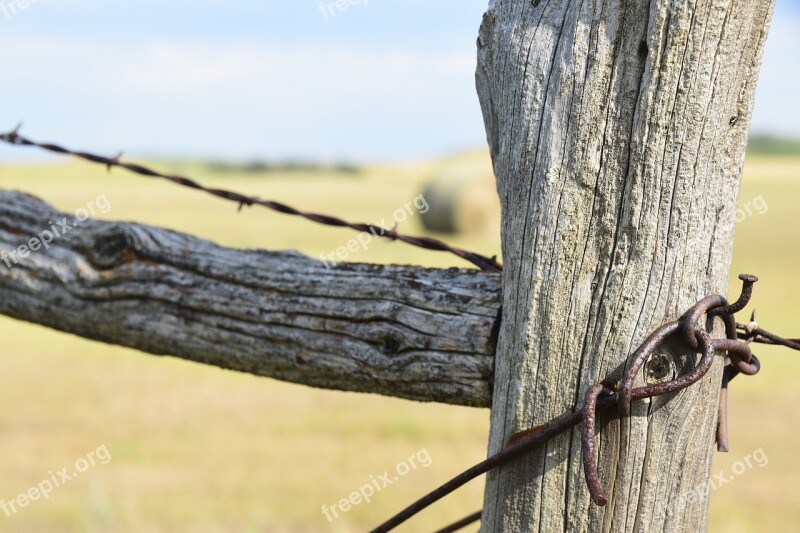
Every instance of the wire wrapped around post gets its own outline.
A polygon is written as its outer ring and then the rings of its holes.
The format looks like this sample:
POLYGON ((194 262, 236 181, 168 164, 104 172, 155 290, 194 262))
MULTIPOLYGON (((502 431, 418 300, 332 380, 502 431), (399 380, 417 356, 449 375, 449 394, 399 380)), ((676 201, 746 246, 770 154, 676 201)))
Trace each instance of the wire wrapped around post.
MULTIPOLYGON (((752 352, 749 344, 755 342, 780 345, 800 350, 800 340, 784 338, 759 328, 752 317, 750 324, 737 324, 733 314, 745 308, 751 299, 753 286, 758 277, 743 274, 739 277, 743 282, 742 292, 736 302, 729 304, 724 297, 717 295, 708 296, 699 301, 676 321, 662 325, 647 337, 630 358, 622 379, 617 383, 608 380, 588 386, 583 402, 577 409, 539 426, 519 432, 509 439, 507 447, 467 470, 412 504, 389 520, 372 530, 372 533, 384 533, 390 531, 421 511, 478 476, 513 460, 560 434, 570 430, 582 422, 582 454, 584 473, 592 501, 602 507, 609 501, 602 487, 596 456, 595 424, 598 413, 615 407, 618 415, 629 416, 631 402, 677 392, 696 384, 706 376, 718 351, 726 353, 731 362, 724 369, 720 392, 720 415, 718 420, 717 441, 719 451, 727 451, 728 444, 727 423, 727 392, 729 382, 739 374, 756 375, 761 367, 760 361, 752 352), (658 347, 671 338, 679 339, 685 347, 701 355, 690 371, 669 381, 634 387, 637 376, 658 347), (726 339, 714 339, 700 324, 700 319, 704 314, 710 317, 717 316, 724 320, 726 339)), ((475 513, 441 531, 455 531, 454 526, 466 525, 477 520, 481 513, 475 513)))

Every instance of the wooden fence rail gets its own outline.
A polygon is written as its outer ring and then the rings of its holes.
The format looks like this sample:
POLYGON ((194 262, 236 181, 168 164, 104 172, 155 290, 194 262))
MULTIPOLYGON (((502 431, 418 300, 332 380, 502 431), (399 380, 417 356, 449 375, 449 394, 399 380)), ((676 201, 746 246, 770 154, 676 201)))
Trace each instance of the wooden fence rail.
POLYGON ((473 270, 346 264, 330 268, 299 253, 228 249, 199 238, 140 224, 87 221, 75 224, 73 215, 58 212, 42 201, 24 193, 0 191, 0 313, 76 335, 160 355, 169 355, 230 369, 323 388, 375 393, 403 398, 482 407, 490 406, 495 344, 493 333, 501 301, 500 275, 473 270), (35 251, 24 253, 31 239, 65 219, 71 230, 35 251))

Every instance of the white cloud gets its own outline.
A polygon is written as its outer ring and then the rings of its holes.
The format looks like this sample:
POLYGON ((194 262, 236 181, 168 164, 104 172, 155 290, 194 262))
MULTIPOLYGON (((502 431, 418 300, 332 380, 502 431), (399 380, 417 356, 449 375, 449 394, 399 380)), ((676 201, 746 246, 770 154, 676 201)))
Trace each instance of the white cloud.
POLYGON ((796 97, 800 86, 800 58, 797 53, 800 49, 800 15, 794 12, 775 17, 768 39, 758 89, 752 125, 754 131, 800 136, 800 100, 796 97))
MULTIPOLYGON (((13 37, 0 36, 0 47, 7 51, 2 62, 4 84, 0 85, 0 100, 4 102, 6 128, 23 119, 30 133, 98 150, 217 156, 293 156, 343 158, 377 158, 431 155, 486 142, 474 82, 475 52, 472 43, 453 53, 423 52, 377 45, 374 39, 363 46, 319 44, 307 41, 270 43, 259 40, 155 40, 136 43, 73 38, 13 37)), ((795 96, 800 83, 800 15, 793 13, 775 19, 764 62, 753 123, 754 130, 800 135, 800 100, 795 96)))
MULTIPOLYGON (((135 149, 157 143, 167 152, 220 151, 241 155, 287 153, 333 156, 391 155, 392 137, 408 136, 414 128, 442 130, 439 146, 431 146, 430 153, 450 148, 453 144, 473 144, 481 130, 480 115, 473 80, 475 58, 465 54, 426 54, 397 51, 309 45, 286 46, 247 42, 204 42, 178 43, 161 41, 139 46, 125 45, 111 46, 82 41, 52 41, 33 39, 15 43, 18 54, 3 76, 19 81, 14 90, 21 118, 28 120, 28 110, 45 105, 40 95, 46 86, 52 122, 86 123, 86 134, 93 129, 97 138, 135 149), (229 147, 220 147, 220 137, 209 138, 212 131, 225 131, 229 147)), ((35 124, 38 131, 48 131, 49 122, 35 124)), ((0 90, 0 97, 8 98, 8 87, 0 90)))

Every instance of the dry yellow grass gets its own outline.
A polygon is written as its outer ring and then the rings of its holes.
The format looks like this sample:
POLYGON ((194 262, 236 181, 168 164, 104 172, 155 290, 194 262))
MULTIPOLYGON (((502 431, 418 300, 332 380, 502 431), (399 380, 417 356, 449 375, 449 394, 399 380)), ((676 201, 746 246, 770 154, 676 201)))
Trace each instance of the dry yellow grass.
MULTIPOLYGON (((403 505, 485 455, 489 411, 308 389, 94 343, 0 317, 0 403, 0 499, 10 499, 99 446, 106 445, 113 456, 111 463, 94 467, 9 518, 0 512, 1 531, 361 531, 386 517, 403 505), (431 455, 432 466, 418 469, 330 524, 322 514, 321 505, 330 505, 423 448, 431 455)), ((75 163, 54 166, 0 168, 3 187, 26 190, 70 211, 105 193, 113 207, 107 218, 147 222, 197 234, 231 246, 298 249, 314 257, 342 245, 352 235, 346 230, 328 229, 255 209, 237 215, 233 206, 164 184, 75 163)), ((794 452, 800 437, 788 428, 797 427, 800 411, 791 408, 800 393, 794 383, 800 369, 799 355, 761 348, 765 369, 757 379, 738 378, 731 390, 732 453, 717 456, 713 471, 731 473, 735 462, 762 448, 770 464, 750 469, 712 493, 712 531, 789 530, 800 520, 794 494, 800 459, 794 452)), ((800 201, 800 160, 750 160, 741 199, 743 205, 761 195, 769 211, 744 218, 738 228, 733 272, 748 271, 763 277, 755 293, 762 323, 779 331, 800 332, 800 317, 791 314, 793 302, 800 300, 800 282, 797 278, 800 229, 795 205, 800 201)), ((213 183, 364 221, 378 221, 415 196, 438 162, 387 168, 368 168, 361 177, 335 180, 323 175, 286 175, 257 179, 242 175, 213 178, 213 183)), ((406 531, 430 530, 481 507, 482 481, 477 481, 420 516, 406 531)), ((358 261, 413 263, 437 266, 460 264, 458 259, 397 244, 378 243, 349 259, 358 261)), ((452 241, 491 255, 500 251, 496 230, 452 241)), ((174 167, 204 177, 202 167, 183 163, 174 167)), ((407 232, 421 232, 419 221, 413 218, 402 227, 407 232)))

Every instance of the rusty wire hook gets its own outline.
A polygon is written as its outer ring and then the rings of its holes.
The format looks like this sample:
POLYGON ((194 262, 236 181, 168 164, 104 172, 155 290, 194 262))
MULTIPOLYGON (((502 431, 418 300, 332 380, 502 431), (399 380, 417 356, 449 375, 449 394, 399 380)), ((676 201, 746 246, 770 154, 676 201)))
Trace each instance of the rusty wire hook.
POLYGON ((604 384, 593 385, 587 390, 582 411, 583 424, 582 447, 584 473, 592 500, 596 505, 603 506, 608 502, 599 480, 594 437, 598 396, 603 392, 608 391, 617 395, 617 406, 620 411, 630 412, 630 400, 640 399, 662 395, 682 390, 697 382, 705 376, 712 365, 716 351, 714 341, 704 329, 695 326, 694 331, 702 356, 691 371, 670 381, 636 388, 630 388, 640 368, 655 349, 659 345, 672 336, 680 332, 682 328, 682 322, 678 321, 664 325, 650 335, 636 353, 633 363, 628 370, 617 394, 604 384))
POLYGON ((737 277, 742 281, 742 287, 740 295, 736 302, 730 304, 717 307, 708 311, 709 316, 728 315, 733 315, 744 309, 752 298, 753 286, 758 280, 758 276, 747 274, 741 274, 737 277))

